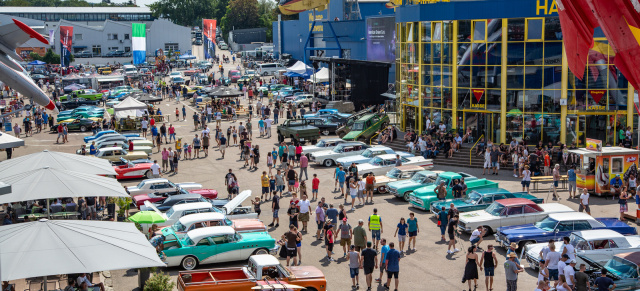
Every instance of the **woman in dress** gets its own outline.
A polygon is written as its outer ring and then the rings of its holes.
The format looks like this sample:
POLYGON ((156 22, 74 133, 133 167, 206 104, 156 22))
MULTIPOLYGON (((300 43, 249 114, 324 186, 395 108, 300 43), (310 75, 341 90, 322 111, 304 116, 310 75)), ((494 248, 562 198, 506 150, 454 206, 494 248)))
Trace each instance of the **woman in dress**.
POLYGON ((473 290, 477 287, 478 271, 478 267, 479 263, 477 254, 475 253, 476 249, 476 246, 472 246, 468 248, 468 253, 466 256, 466 262, 464 274, 462 281, 463 283, 466 281, 469 287, 469 291, 473 290), (474 283, 474 288, 472 288, 471 283, 472 279, 474 283))

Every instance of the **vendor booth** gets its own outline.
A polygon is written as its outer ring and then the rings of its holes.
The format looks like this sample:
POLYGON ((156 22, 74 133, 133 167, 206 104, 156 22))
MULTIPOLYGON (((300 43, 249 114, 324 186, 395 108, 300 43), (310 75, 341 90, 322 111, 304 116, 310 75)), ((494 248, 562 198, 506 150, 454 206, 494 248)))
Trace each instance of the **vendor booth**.
POLYGON ((117 130, 138 130, 140 127, 140 122, 142 117, 148 114, 147 109, 147 105, 130 97, 129 97, 120 103, 114 106, 114 114, 117 121, 115 125, 117 130))
POLYGON ((637 177, 638 173, 638 161, 640 150, 631 149, 620 147, 602 147, 602 141, 599 140, 587 139, 587 147, 581 149, 569 150, 570 153, 578 154, 580 158, 580 168, 576 170, 577 178, 576 184, 578 188, 586 188, 589 192, 599 196, 607 195, 611 192, 610 185, 610 181, 619 175, 623 181, 627 181, 631 174, 637 177))

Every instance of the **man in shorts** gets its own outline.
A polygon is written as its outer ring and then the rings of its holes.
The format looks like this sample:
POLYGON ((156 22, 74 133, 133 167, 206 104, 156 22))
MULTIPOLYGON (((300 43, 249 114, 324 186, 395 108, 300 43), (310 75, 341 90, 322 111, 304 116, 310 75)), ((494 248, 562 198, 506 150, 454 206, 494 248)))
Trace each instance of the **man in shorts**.
POLYGON ((364 272, 366 278, 367 286, 367 291, 371 291, 372 277, 373 270, 378 268, 377 252, 371 248, 372 244, 371 242, 367 242, 366 247, 361 253, 360 261, 360 265, 364 272))
POLYGON ((205 157, 208 157, 208 150, 210 139, 210 131, 207 127, 207 125, 204 125, 204 129, 202 131, 201 135, 202 145, 205 155, 205 157))
POLYGON ((398 291, 399 278, 398 280, 399 272, 399 262, 401 258, 401 253, 394 248, 394 244, 392 241, 389 245, 390 249, 386 255, 385 262, 387 273, 387 282, 384 286, 388 291, 390 288, 390 283, 392 278, 394 278, 394 287, 395 285, 394 291, 398 291))
POLYGON ((478 226, 472 233, 470 237, 470 242, 472 245, 476 245, 477 248, 480 249, 480 244, 483 240, 484 234, 485 236, 486 231, 483 226, 478 226))
POLYGON ((87 207, 87 211, 88 219, 95 220, 97 212, 96 211, 96 197, 85 197, 85 199, 87 207))
POLYGON ((374 175, 373 175, 371 171, 367 176, 366 178, 365 191, 365 204, 367 203, 369 199, 371 199, 371 203, 373 203, 373 193, 374 187, 376 180, 374 175))
POLYGON ((347 217, 343 218, 342 223, 338 226, 338 230, 340 233, 340 244, 342 247, 344 252, 343 257, 347 257, 347 248, 352 245, 351 244, 352 238, 353 237, 352 228, 347 222, 347 217))
POLYGON ((299 212, 298 216, 298 220, 302 223, 303 227, 302 231, 307 233, 307 226, 309 219, 310 215, 312 215, 311 203, 308 199, 308 197, 306 194, 302 194, 302 199, 298 203, 299 212))
POLYGON ((298 233, 296 228, 293 224, 289 226, 289 231, 283 235, 286 239, 287 241, 285 246, 287 251, 286 267, 290 266, 290 260, 292 257, 293 261, 293 266, 297 266, 297 242, 299 239, 298 233))
POLYGON ((575 172, 575 166, 571 166, 571 167, 567 172, 568 182, 569 194, 570 198, 572 198, 577 197, 577 184, 576 186, 577 180, 577 176, 575 172))
POLYGON ((274 195, 272 199, 272 206, 273 218, 272 223, 267 226, 272 227, 273 227, 275 222, 275 225, 276 229, 279 225, 279 219, 278 212, 280 208, 279 202, 280 198, 277 192, 274 192, 274 195))
POLYGON ((555 166, 552 172, 553 178, 553 195, 554 199, 558 199, 559 198, 557 194, 557 189, 559 185, 560 177, 560 169, 559 171, 560 166, 559 164, 555 164, 555 166))
POLYGON ((267 195, 268 198, 269 194, 269 178, 266 171, 263 171, 261 178, 261 183, 262 189, 261 200, 264 200, 264 196, 267 195))
POLYGON ((380 278, 376 279, 376 282, 380 283, 385 270, 386 270, 386 266, 385 262, 386 256, 390 249, 388 245, 386 245, 386 238, 385 240, 384 238, 380 240, 380 252, 381 258, 379 266, 380 266, 380 272, 379 277, 380 278))
POLYGON ((221 134, 219 140, 220 144, 219 149, 222 155, 222 157, 220 158, 224 159, 226 146, 227 144, 227 138, 223 135, 225 134, 221 134))

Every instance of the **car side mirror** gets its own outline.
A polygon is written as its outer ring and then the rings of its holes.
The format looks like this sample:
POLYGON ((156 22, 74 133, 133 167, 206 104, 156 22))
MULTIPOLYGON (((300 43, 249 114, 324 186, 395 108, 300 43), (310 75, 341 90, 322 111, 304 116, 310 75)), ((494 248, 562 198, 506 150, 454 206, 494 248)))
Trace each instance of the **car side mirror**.
POLYGON ((554 232, 554 233, 558 234, 556 233, 559 233, 559 229, 555 229, 554 232))

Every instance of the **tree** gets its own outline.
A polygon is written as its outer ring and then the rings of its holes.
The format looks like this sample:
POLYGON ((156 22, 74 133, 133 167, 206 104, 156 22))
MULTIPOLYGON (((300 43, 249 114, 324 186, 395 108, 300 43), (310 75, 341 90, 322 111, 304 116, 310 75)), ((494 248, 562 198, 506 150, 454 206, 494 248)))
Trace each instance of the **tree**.
POLYGON ((214 11, 211 19, 216 19, 218 24, 219 26, 220 24, 222 19, 226 13, 227 11, 227 7, 229 4, 229 0, 213 0, 214 11))
POLYGON ((258 13, 258 4, 257 0, 234 0, 229 3, 225 16, 221 19, 221 25, 223 33, 226 36, 228 32, 234 29, 241 29, 261 27, 260 22, 260 17, 258 13))
POLYGON ((161 0, 148 6, 155 17, 164 17, 179 25, 188 26, 198 26, 202 24, 202 19, 210 17, 214 14, 214 6, 212 1, 208 0, 161 0))
POLYGON ((265 27, 267 29, 266 34, 266 38, 268 43, 273 37, 272 31, 273 26, 272 23, 277 20, 277 15, 274 10, 277 9, 276 3, 270 0, 259 0, 258 5, 258 12, 260 16, 259 22, 261 27, 265 27))

